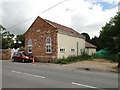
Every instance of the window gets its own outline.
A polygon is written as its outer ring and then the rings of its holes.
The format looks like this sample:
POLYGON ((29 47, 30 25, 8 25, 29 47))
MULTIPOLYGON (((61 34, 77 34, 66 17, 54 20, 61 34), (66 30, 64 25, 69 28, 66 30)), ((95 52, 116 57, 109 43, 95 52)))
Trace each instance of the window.
POLYGON ((28 41, 28 53, 32 53, 32 40, 30 38, 28 41))
POLYGON ((28 46, 28 53, 32 53, 32 46, 28 46))
POLYGON ((65 48, 60 48, 60 52, 62 53, 65 53, 65 48))
POLYGON ((52 38, 48 37, 46 39, 46 53, 52 53, 52 47, 51 49, 52 44, 51 43, 51 39, 52 38))
POLYGON ((71 52, 75 52, 75 48, 74 50, 72 47, 71 52))

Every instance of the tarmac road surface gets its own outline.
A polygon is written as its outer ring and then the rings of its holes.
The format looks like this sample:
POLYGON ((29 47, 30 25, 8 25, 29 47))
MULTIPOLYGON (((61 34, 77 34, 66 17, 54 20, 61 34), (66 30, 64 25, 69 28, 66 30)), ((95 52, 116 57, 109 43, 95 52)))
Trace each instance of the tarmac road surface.
MULTIPOLYGON (((118 75, 117 73, 107 72, 102 72, 88 71, 78 70, 74 70, 67 68, 54 65, 53 66, 49 64, 44 63, 40 64, 23 63, 7 61, 2 61, 2 88, 86 88, 98 90, 110 90, 106 88, 118 88, 118 75)), ((114 89, 117 90, 119 89, 114 89)))

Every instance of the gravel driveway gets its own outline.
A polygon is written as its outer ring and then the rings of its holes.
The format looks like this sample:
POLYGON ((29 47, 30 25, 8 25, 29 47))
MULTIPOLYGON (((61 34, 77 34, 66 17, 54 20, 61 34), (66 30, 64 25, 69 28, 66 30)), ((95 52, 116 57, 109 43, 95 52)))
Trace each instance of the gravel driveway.
POLYGON ((117 63, 112 63, 103 59, 96 59, 92 61, 83 61, 70 64, 65 64, 61 66, 70 68, 79 69, 91 71, 94 70, 95 71, 99 71, 112 72, 118 72, 116 66, 117 68, 117 63))

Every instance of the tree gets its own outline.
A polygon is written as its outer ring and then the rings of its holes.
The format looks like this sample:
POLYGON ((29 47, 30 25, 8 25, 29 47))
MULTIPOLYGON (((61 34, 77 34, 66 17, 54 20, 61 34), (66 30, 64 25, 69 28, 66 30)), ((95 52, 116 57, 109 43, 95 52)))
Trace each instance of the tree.
POLYGON ((2 45, 0 48, 5 49, 12 48, 14 44, 13 39, 14 35, 8 31, 6 31, 6 30, 1 24, 0 27, 0 41, 2 42, 1 46, 2 45))
POLYGON ((3 33, 2 34, 2 48, 5 49, 9 48, 13 48, 14 43, 13 38, 15 36, 8 31, 3 33))
MULTIPOLYGON (((106 23, 106 24, 103 28, 102 26, 102 30, 100 32, 100 38, 102 42, 101 44, 103 45, 103 48, 105 48, 112 51, 112 52, 117 54, 118 53, 120 52, 120 13, 119 13, 108 22, 110 23, 106 23)), ((119 62, 118 63, 118 67, 120 67, 120 57, 118 60, 119 62)))
POLYGON ((17 35, 15 41, 16 39, 16 42, 14 46, 14 47, 18 48, 19 47, 24 47, 25 45, 25 35, 23 34, 19 34, 17 35), (20 42, 20 43, 19 44, 19 42, 20 42))
POLYGON ((97 46, 97 50, 96 48, 97 51, 102 49, 103 47, 102 43, 99 37, 96 36, 90 40, 90 44, 91 43, 96 46, 97 46))
POLYGON ((90 38, 89 34, 85 33, 80 33, 85 36, 86 39, 84 39, 88 42, 90 42, 90 38))
POLYGON ((119 49, 120 41, 119 42, 120 34, 120 15, 119 14, 115 16, 115 17, 111 19, 109 23, 105 23, 107 24, 103 27, 102 26, 102 31, 100 33, 100 39, 101 39, 103 43, 103 47, 109 50, 113 51, 120 52, 120 47, 119 49))
POLYGON ((0 44, 1 42, 0 46, 0 50, 2 47, 2 34, 4 30, 6 30, 0 23, 0 44))

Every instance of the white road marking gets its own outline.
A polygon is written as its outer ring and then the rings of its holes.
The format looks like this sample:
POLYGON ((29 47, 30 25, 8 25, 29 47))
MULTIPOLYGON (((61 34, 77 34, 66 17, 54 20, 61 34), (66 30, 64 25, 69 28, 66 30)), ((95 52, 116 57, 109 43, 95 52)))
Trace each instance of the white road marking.
POLYGON ((20 74, 22 74, 35 77, 44 78, 45 78, 45 77, 37 75, 33 75, 33 74, 26 73, 15 71, 10 71, 12 72, 20 74))
POLYGON ((97 88, 97 87, 86 85, 73 82, 72 83, 73 85, 84 86, 82 87, 93 88, 97 88))

